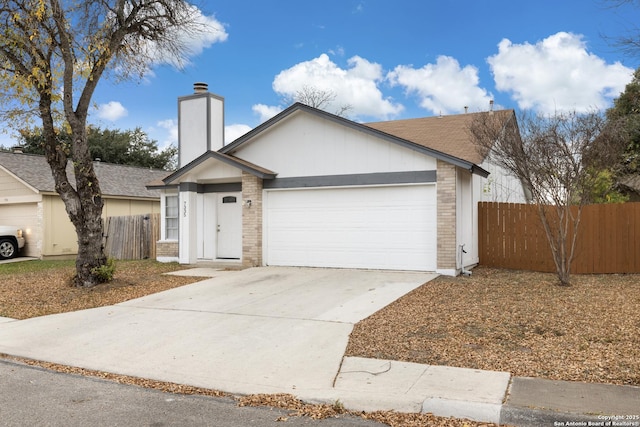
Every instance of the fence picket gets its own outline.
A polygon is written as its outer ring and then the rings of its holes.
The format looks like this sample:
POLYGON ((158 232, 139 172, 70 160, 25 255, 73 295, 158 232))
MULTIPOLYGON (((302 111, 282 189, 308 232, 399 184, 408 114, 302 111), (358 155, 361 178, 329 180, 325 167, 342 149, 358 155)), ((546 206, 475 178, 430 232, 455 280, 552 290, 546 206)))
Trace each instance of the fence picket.
MULTIPOLYGON (((480 264, 491 267, 554 272, 555 267, 547 239, 535 205, 521 205, 505 203, 481 202, 479 206, 479 250, 480 264)), ((578 274, 603 273, 640 273, 640 202, 620 204, 590 205, 583 208, 574 261, 570 272, 578 274)))
POLYGON ((115 259, 141 259, 150 258, 155 259, 156 255, 155 247, 155 243, 160 237, 160 214, 147 214, 145 215, 106 217, 104 224, 104 242, 105 252, 107 256, 115 259))

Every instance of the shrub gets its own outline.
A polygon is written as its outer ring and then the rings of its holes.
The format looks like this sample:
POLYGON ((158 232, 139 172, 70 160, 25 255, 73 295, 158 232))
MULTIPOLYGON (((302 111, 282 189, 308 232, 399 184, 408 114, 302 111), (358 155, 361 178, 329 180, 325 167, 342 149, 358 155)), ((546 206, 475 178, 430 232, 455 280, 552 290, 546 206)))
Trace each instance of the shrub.
POLYGON ((108 258, 106 264, 102 265, 91 270, 92 274, 97 278, 100 283, 104 283, 109 282, 113 279, 115 271, 116 265, 115 267, 115 262, 113 258, 108 258))

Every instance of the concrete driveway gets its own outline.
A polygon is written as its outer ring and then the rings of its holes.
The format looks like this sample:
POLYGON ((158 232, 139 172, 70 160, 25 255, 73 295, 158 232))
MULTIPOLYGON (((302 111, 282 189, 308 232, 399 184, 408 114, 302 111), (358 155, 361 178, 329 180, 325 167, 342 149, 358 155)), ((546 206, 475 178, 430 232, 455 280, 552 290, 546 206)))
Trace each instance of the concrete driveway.
POLYGON ((240 393, 284 392, 305 395, 309 392, 331 389, 338 373, 353 324, 375 312, 413 289, 434 278, 433 273, 266 267, 235 271, 214 271, 212 279, 112 306, 24 320, 0 323, 0 353, 121 374, 240 393))

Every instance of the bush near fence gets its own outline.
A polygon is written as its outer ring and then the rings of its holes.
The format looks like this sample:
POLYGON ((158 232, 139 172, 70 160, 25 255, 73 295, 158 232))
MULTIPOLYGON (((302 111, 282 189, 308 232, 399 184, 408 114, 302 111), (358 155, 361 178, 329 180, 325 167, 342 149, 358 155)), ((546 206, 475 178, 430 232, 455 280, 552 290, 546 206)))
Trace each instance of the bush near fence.
POLYGON ((129 259, 156 259, 156 243, 160 237, 160 214, 146 214, 144 215, 107 217, 104 224, 104 239, 105 253, 108 257, 120 260, 129 259))
MULTIPOLYGON (((486 202, 480 202, 479 207, 479 248, 480 264, 490 267, 547 272, 556 272, 548 242, 535 205, 486 202)), ((576 246, 575 258, 571 266, 571 273, 580 274, 625 273, 640 273, 640 203, 625 203, 621 204, 610 204, 588 205, 583 208, 576 246)))

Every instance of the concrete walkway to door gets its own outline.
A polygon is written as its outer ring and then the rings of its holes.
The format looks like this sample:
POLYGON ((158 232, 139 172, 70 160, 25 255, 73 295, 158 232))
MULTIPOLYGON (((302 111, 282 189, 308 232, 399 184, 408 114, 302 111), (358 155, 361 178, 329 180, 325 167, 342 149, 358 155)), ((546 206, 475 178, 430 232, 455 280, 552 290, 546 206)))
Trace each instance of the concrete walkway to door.
POLYGON ((211 279, 112 306, 23 320, 0 323, 0 353, 108 372, 215 389, 241 394, 286 392, 302 396, 324 395, 333 388, 353 324, 435 277, 428 273, 357 270, 265 267, 236 271, 214 271, 211 279))

